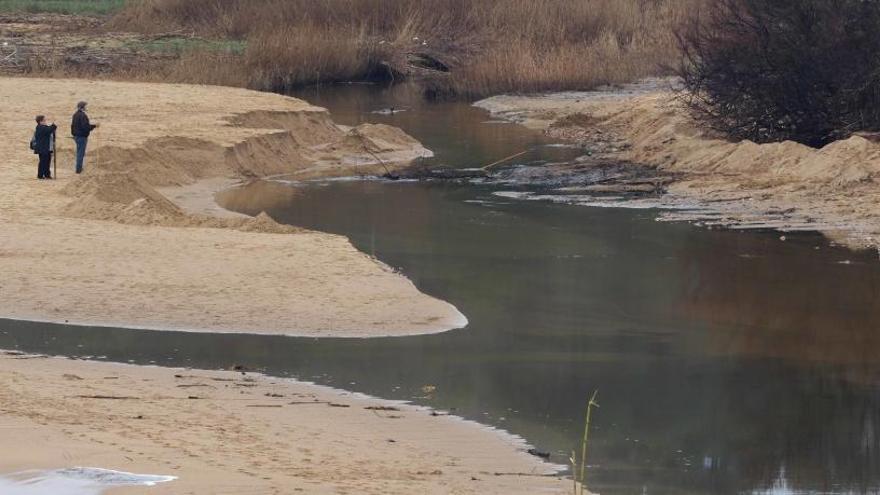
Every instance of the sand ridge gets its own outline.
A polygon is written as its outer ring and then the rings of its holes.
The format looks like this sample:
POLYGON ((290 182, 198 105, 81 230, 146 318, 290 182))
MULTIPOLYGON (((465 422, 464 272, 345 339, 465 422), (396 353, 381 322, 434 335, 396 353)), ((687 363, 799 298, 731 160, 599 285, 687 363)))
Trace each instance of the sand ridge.
POLYGON ((266 216, 255 218, 190 211, 170 199, 156 188, 192 188, 211 197, 211 186, 201 190, 198 185, 280 173, 303 177, 369 173, 380 167, 372 153, 398 164, 430 152, 409 136, 389 126, 362 126, 356 141, 350 131, 335 125, 325 110, 293 98, 232 88, 54 79, 0 78, 0 127, 7 138, 0 143, 3 161, 0 173, 0 317, 81 324, 198 331, 360 337, 432 333, 463 326, 467 321, 452 305, 420 293, 409 280, 357 250, 343 237, 281 226, 266 216), (35 113, 47 114, 59 124, 58 181, 37 181, 35 157, 27 148, 35 113), (102 125, 92 137, 84 175, 74 176, 68 120, 77 100, 90 100, 90 117, 102 125))
POLYGON ((721 139, 692 120, 670 89, 671 82, 654 80, 616 90, 524 96, 497 96, 476 103, 494 115, 592 146, 596 131, 602 131, 602 138, 623 143, 614 156, 676 175, 677 180, 667 187, 673 196, 711 206, 710 212, 668 214, 661 219, 696 221, 706 225, 740 228, 771 228, 783 231, 811 230, 823 232, 831 239, 854 248, 877 248, 880 241, 880 144, 858 135, 815 149, 793 142, 758 144, 749 141, 731 142, 721 139), (583 114, 583 122, 593 122, 588 128, 561 129, 555 126, 576 114, 583 114))

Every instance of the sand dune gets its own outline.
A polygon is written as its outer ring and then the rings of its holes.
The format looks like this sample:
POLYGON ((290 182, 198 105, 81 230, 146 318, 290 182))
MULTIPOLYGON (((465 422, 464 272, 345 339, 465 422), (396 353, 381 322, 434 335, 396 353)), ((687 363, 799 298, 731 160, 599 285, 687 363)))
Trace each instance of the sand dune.
POLYGON ((382 168, 373 154, 394 165, 431 152, 396 128, 368 124, 352 130, 337 127, 325 110, 293 98, 238 89, 201 86, 9 78, 0 78, 0 129, 7 138, 0 143, 3 160, 0 179, 0 317, 85 324, 197 331, 364 337, 438 332, 465 325, 466 319, 451 305, 420 293, 406 278, 357 251, 342 237, 281 226, 265 216, 254 219, 233 215, 216 215, 217 209, 193 210, 186 201, 205 204, 218 183, 274 174, 312 177, 373 172, 382 168), (58 181, 37 181, 35 156, 26 148, 37 112, 55 119, 60 126, 58 181), (77 178, 72 172, 72 140, 67 138, 70 113, 79 99, 89 100, 92 120, 102 124, 92 138, 85 173, 77 178), (188 199, 179 204, 169 198, 178 187, 188 199))

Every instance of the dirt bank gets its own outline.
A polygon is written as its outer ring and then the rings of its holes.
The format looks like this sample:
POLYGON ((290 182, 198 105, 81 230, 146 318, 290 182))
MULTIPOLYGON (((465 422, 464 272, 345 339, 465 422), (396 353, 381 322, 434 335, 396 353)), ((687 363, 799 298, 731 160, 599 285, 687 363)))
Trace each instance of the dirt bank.
POLYGON ((394 165, 431 152, 397 129, 373 124, 347 130, 336 126, 326 111, 296 99, 237 89, 201 86, 0 78, 0 150, 4 159, 0 177, 0 317, 88 324, 219 332, 244 332, 318 336, 379 336, 437 332, 464 325, 466 319, 449 304, 421 294, 407 279, 357 251, 343 237, 283 227, 264 215, 254 219, 234 215, 214 216, 206 201, 217 184, 250 177, 279 174, 307 177, 369 173, 382 169, 375 156, 394 165), (35 157, 27 148, 37 112, 56 118, 60 126, 58 181, 37 181, 35 157), (66 137, 72 108, 79 99, 89 100, 92 119, 103 124, 91 140, 86 172, 77 178, 72 172, 72 140, 66 137), (167 197, 182 197, 180 205, 167 197))
POLYGON ((493 114, 580 144, 589 152, 649 166, 675 180, 666 186, 669 195, 653 204, 685 209, 661 215, 661 219, 694 221, 704 225, 734 228, 775 229, 782 231, 821 231, 833 240, 854 248, 876 248, 880 241, 880 144, 858 135, 817 150, 794 142, 760 145, 746 141, 734 143, 720 139, 694 123, 675 99, 667 81, 648 81, 622 90, 525 96, 498 96, 476 103, 493 114))
POLYGON ((29 469, 53 469, 82 466, 176 476, 179 480, 150 488, 123 488, 109 493, 181 494, 400 493, 562 493, 572 485, 550 474, 553 467, 526 453, 522 441, 478 425, 413 407, 363 397, 293 381, 236 372, 197 371, 0 354, 0 428, 4 452, 16 455, 0 455, 0 474, 29 469))

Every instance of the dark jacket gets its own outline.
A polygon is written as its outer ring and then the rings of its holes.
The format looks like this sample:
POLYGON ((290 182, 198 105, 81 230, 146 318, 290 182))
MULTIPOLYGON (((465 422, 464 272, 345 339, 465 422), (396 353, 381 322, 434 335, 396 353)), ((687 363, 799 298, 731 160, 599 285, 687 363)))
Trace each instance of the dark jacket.
POLYGON ((71 127, 71 132, 74 137, 89 137, 91 131, 95 129, 96 125, 91 125, 87 114, 82 110, 77 110, 73 116, 71 127))
POLYGON ((54 124, 50 125, 38 124, 36 128, 34 136, 35 140, 34 154, 43 154, 52 152, 51 145, 51 139, 53 134, 58 127, 54 124))

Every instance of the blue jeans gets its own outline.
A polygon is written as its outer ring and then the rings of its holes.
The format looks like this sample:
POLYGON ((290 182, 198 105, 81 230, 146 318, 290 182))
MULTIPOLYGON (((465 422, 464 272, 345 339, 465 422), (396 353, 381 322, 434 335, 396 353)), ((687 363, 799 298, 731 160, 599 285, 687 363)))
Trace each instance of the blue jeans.
POLYGON ((88 139, 87 137, 75 136, 74 140, 76 144, 76 173, 81 173, 83 169, 83 165, 85 156, 88 139))

